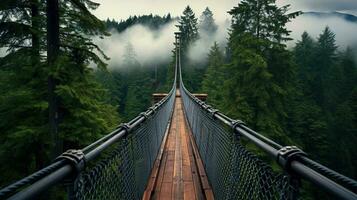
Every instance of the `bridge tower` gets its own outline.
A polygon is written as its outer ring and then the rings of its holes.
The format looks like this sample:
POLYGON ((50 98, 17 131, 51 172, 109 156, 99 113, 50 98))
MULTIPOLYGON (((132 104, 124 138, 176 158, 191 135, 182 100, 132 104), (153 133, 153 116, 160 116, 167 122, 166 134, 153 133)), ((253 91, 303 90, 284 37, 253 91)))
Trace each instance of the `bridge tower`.
POLYGON ((180 85, 181 77, 180 73, 181 59, 181 32, 175 32, 175 47, 176 61, 175 72, 177 75, 176 84, 176 88, 179 89, 180 85))

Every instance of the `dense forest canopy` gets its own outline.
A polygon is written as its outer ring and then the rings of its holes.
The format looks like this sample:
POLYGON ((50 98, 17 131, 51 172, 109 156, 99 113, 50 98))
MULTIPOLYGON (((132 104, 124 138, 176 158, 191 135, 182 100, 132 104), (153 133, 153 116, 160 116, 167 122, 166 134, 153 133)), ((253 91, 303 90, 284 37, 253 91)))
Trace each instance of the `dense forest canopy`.
MULTIPOLYGON (((242 120, 255 130, 284 145, 296 144, 308 153, 310 157, 352 178, 357 178, 357 89, 357 71, 356 52, 352 49, 339 47, 332 27, 327 27, 315 38, 305 31, 291 49, 287 47, 287 42, 291 40, 290 31, 286 26, 291 20, 299 16, 300 12, 289 12, 289 6, 278 7, 273 0, 244 0, 229 11, 231 22, 225 47, 212 40, 205 61, 198 63, 190 60, 188 53, 199 39, 215 34, 218 28, 214 14, 208 7, 198 14, 188 5, 179 17, 150 15, 134 16, 122 21, 111 20, 101 21, 91 13, 100 5, 89 0, 68 0, 56 5, 48 5, 52 1, 32 0, 6 1, 0 3, 0 48, 7 48, 7 54, 0 59, 0 163, 8 163, 0 166, 0 187, 10 183, 44 166, 65 149, 82 147, 96 140, 121 123, 130 120, 150 106, 152 93, 170 91, 174 74, 174 55, 168 63, 139 63, 133 43, 117 44, 124 46, 123 62, 107 69, 107 56, 92 39, 99 37, 110 37, 109 31, 120 33, 136 25, 144 25, 154 31, 174 21, 182 35, 182 62, 184 83, 190 91, 207 93, 209 103, 231 117, 242 120)), ((316 199, 326 197, 307 188, 306 193, 312 194, 316 199)))
POLYGON ((102 59, 106 59, 106 55, 96 55, 102 51, 92 41, 91 36, 108 36, 105 25, 102 21, 96 18, 90 11, 96 8, 98 4, 88 0, 83 1, 73 0, 59 3, 55 1, 23 0, 25 1, 2 1, 0 5, 0 47, 7 47, 7 56, 0 58, 0 103, 0 130, 1 134, 0 147, 0 163, 8 163, 0 166, 1 175, 0 184, 2 186, 45 166, 65 149, 81 147, 92 142, 107 133, 118 124, 119 120, 115 105, 107 104, 108 92, 95 80, 93 71, 89 66, 90 62, 95 63, 97 67, 104 70, 106 65, 102 59), (82 13, 81 17, 76 13, 82 13))

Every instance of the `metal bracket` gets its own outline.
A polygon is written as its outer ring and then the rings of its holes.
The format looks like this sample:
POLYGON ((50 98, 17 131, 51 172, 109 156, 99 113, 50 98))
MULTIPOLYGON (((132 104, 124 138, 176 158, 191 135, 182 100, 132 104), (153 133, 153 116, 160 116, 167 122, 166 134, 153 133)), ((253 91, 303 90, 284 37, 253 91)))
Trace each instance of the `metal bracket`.
POLYGON ((231 127, 232 125, 233 130, 235 130, 237 126, 241 125, 245 125, 245 123, 243 121, 239 120, 235 120, 231 122, 231 127))
POLYGON ((69 149, 71 150, 68 150, 55 159, 55 161, 62 160, 64 159, 65 160, 71 164, 75 169, 77 173, 80 173, 85 167, 86 162, 85 161, 85 157, 83 151, 81 150, 69 149))
POLYGON ((200 107, 204 107, 202 106, 206 104, 202 101, 198 101, 198 105, 199 103, 200 107))
POLYGON ((285 170, 289 171, 291 166, 291 163, 296 160, 301 156, 307 156, 307 154, 297 147, 295 146, 285 146, 278 151, 277 160, 277 161, 285 170))
POLYGON ((210 114, 214 117, 215 114, 219 112, 219 110, 217 109, 212 109, 210 112, 210 114))
POLYGON ((156 111, 155 106, 151 106, 153 107, 149 107, 148 110, 149 111, 153 111, 151 112, 155 113, 155 109, 156 111))
POLYGON ((122 123, 120 126, 120 128, 124 129, 126 131, 126 135, 128 133, 130 128, 129 124, 125 123, 122 123))
POLYGON ((141 116, 145 118, 146 119, 148 119, 148 115, 149 116, 146 112, 142 112, 142 114, 141 112, 139 116, 141 116))

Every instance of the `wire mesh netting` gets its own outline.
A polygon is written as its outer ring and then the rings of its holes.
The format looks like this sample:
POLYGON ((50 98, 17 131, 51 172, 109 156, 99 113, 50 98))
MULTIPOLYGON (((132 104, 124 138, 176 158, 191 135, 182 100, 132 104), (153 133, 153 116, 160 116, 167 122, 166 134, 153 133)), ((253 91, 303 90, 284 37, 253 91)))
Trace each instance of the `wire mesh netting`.
POLYGON ((154 163, 167 128, 173 107, 175 95, 175 91, 173 91, 168 101, 155 113, 136 129, 132 131, 126 136, 116 143, 114 147, 107 154, 103 156, 93 165, 80 174, 74 182, 72 189, 73 199, 104 199, 108 200, 127 199, 140 199, 144 191, 154 163))
POLYGON ((242 145, 241 138, 232 129, 227 127, 214 118, 212 114, 206 111, 196 102, 192 98, 187 90, 183 88, 181 92, 184 104, 185 112, 189 123, 201 157, 203 161, 206 172, 210 182, 216 199, 296 199, 298 191, 298 180, 292 178, 288 175, 281 173, 274 172, 269 164, 259 158, 242 145))

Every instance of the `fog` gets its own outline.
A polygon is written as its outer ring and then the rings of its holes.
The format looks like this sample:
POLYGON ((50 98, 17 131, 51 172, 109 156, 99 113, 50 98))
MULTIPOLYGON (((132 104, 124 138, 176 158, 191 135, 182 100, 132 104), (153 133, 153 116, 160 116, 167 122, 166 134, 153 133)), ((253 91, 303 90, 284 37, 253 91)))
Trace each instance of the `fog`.
POLYGON ((336 42, 340 49, 344 49, 348 46, 352 47, 357 46, 357 23, 349 22, 341 18, 335 17, 319 17, 302 15, 292 21, 287 25, 288 29, 292 31, 291 36, 295 40, 288 43, 288 46, 291 47, 295 44, 296 40, 300 40, 301 36, 304 31, 307 31, 313 38, 317 38, 322 32, 327 25, 336 35, 336 42))
POLYGON ((228 33, 228 29, 230 26, 230 20, 227 19, 218 23, 218 27, 217 32, 213 34, 201 31, 199 32, 200 36, 199 40, 196 41, 189 50, 189 58, 193 63, 197 63, 206 62, 210 48, 213 46, 214 42, 217 42, 219 45, 221 50, 225 50, 224 49, 227 43, 228 33))
POLYGON ((119 34, 116 30, 112 30, 111 33, 112 35, 102 40, 97 40, 96 42, 102 49, 111 59, 108 61, 109 69, 120 67, 122 65, 124 58, 125 47, 130 43, 133 47, 138 60, 141 64, 146 65, 152 63, 158 63, 169 62, 171 57, 171 51, 174 47, 173 43, 174 41, 174 32, 178 30, 174 25, 178 22, 172 22, 164 26, 157 30, 152 30, 146 26, 140 25, 136 25, 131 27, 127 29, 123 32, 119 34))
MULTIPOLYGON (((136 25, 119 34, 116 30, 111 30, 111 36, 104 39, 95 39, 95 41, 111 59, 108 61, 109 69, 120 67, 123 61, 123 54, 128 43, 132 44, 136 53, 138 61, 144 65, 150 65, 170 62, 172 53, 174 38, 174 32, 178 30, 176 26, 177 20, 162 27, 158 30, 153 30, 142 25, 136 25)), ((357 23, 353 23, 337 17, 317 17, 309 15, 301 15, 288 24, 288 29, 292 31, 291 36, 294 40, 288 43, 289 48, 293 47, 298 39, 300 40, 302 32, 307 31, 315 40, 327 25, 336 35, 336 42, 341 49, 345 49, 348 46, 357 47, 357 40, 356 36, 357 30, 357 23)), ((200 38, 192 47, 189 51, 189 58, 194 62, 199 62, 206 61, 208 52, 214 41, 218 42, 223 51, 228 37, 228 29, 230 25, 230 19, 226 12, 232 6, 236 3, 225 0, 227 4, 213 8, 214 17, 218 26, 218 30, 216 34, 211 35, 201 32, 200 38)), ((325 8, 327 7, 316 2, 312 3, 304 0, 299 3, 295 3, 295 8, 311 7, 318 8, 325 8)), ((194 2, 196 17, 200 16, 206 4, 194 2)), ((345 6, 350 5, 350 9, 354 9, 353 4, 343 0, 345 6)), ((6 55, 5 49, 0 49, 0 56, 6 55)), ((174 8, 179 15, 178 10, 182 11, 184 6, 174 8)), ((215 5, 218 4, 213 2, 207 4, 215 5)), ((346 9, 340 5, 339 9, 346 9)), ((293 3, 289 0, 285 3, 293 3)), ((104 5, 110 5, 108 1, 104 5)), ((330 7, 333 7, 330 1, 330 7)))
POLYGON ((235 6, 238 5, 239 0, 134 0, 130 1, 120 0, 95 0, 102 5, 95 11, 96 16, 102 19, 113 18, 119 20, 128 18, 129 16, 138 15, 151 14, 164 15, 170 12, 173 16, 177 16, 181 15, 185 7, 189 5, 198 16, 207 6, 211 9, 215 16, 217 20, 223 21, 229 16, 227 12, 228 11, 235 6))
MULTIPOLYGON (((129 42, 134 48, 136 58, 143 66, 150 66, 156 64, 168 63, 171 59, 172 51, 174 48, 174 32, 178 30, 175 26, 178 22, 174 21, 164 26, 158 30, 154 30, 142 25, 136 25, 127 29, 124 32, 120 33, 114 30, 111 31, 111 36, 101 40, 97 40, 96 42, 111 59, 108 61, 109 69, 118 68, 122 67, 124 60, 124 53, 129 42)), ((226 45, 228 35, 227 31, 230 25, 230 21, 228 20, 219 23, 217 32, 215 34, 211 34, 203 32, 200 32, 200 38, 193 44, 188 53, 191 61, 195 63, 206 61, 209 50, 215 41, 219 43, 220 47, 223 49, 226 45)))
MULTIPOLYGON (((120 67, 123 61, 123 54, 126 46, 129 42, 133 45, 137 56, 137 60, 142 64, 149 65, 162 63, 170 61, 172 53, 174 38, 174 33, 178 29, 175 27, 176 21, 166 25, 156 31, 150 29, 141 25, 137 25, 130 28, 120 34, 115 31, 112 31, 112 36, 98 42, 99 45, 111 59, 109 62, 109 69, 120 67)), ((323 18, 311 16, 307 16, 301 15, 288 24, 288 29, 292 31, 291 36, 294 40, 288 43, 288 48, 293 47, 298 40, 300 40, 302 34, 305 30, 314 38, 318 37, 326 26, 329 26, 336 35, 336 42, 341 51, 348 46, 353 47, 357 46, 357 38, 355 37, 357 32, 357 23, 352 23, 337 17, 325 17, 323 18)), ((203 62, 207 61, 207 57, 210 48, 216 40, 219 44, 222 51, 226 45, 228 36, 228 31, 230 24, 230 20, 217 21, 218 27, 216 34, 211 35, 200 31, 200 39, 192 45, 192 46, 189 50, 189 58, 195 63, 203 62)))
MULTIPOLYGON (((120 0, 95 0, 102 5, 95 11, 95 15, 103 19, 110 18, 114 18, 119 20, 128 18, 131 15, 141 15, 151 13, 161 15, 167 14, 169 12, 175 16, 182 14, 183 8, 188 5, 190 5, 196 13, 203 11, 204 8, 208 6, 214 12, 217 19, 221 21, 228 17, 227 11, 228 11, 235 6, 237 6, 240 0, 134 0, 130 1, 120 0)), ((292 11, 302 10, 303 11, 345 11, 352 14, 357 14, 357 0, 277 0, 277 4, 280 6, 288 4, 291 4, 292 11)))
POLYGON ((4 57, 6 54, 6 48, 0 48, 0 57, 4 57))
POLYGON ((279 5, 291 4, 293 10, 314 11, 329 11, 327 12, 336 11, 345 11, 351 14, 356 14, 357 8, 357 1, 355 0, 279 0, 277 1, 279 5))

